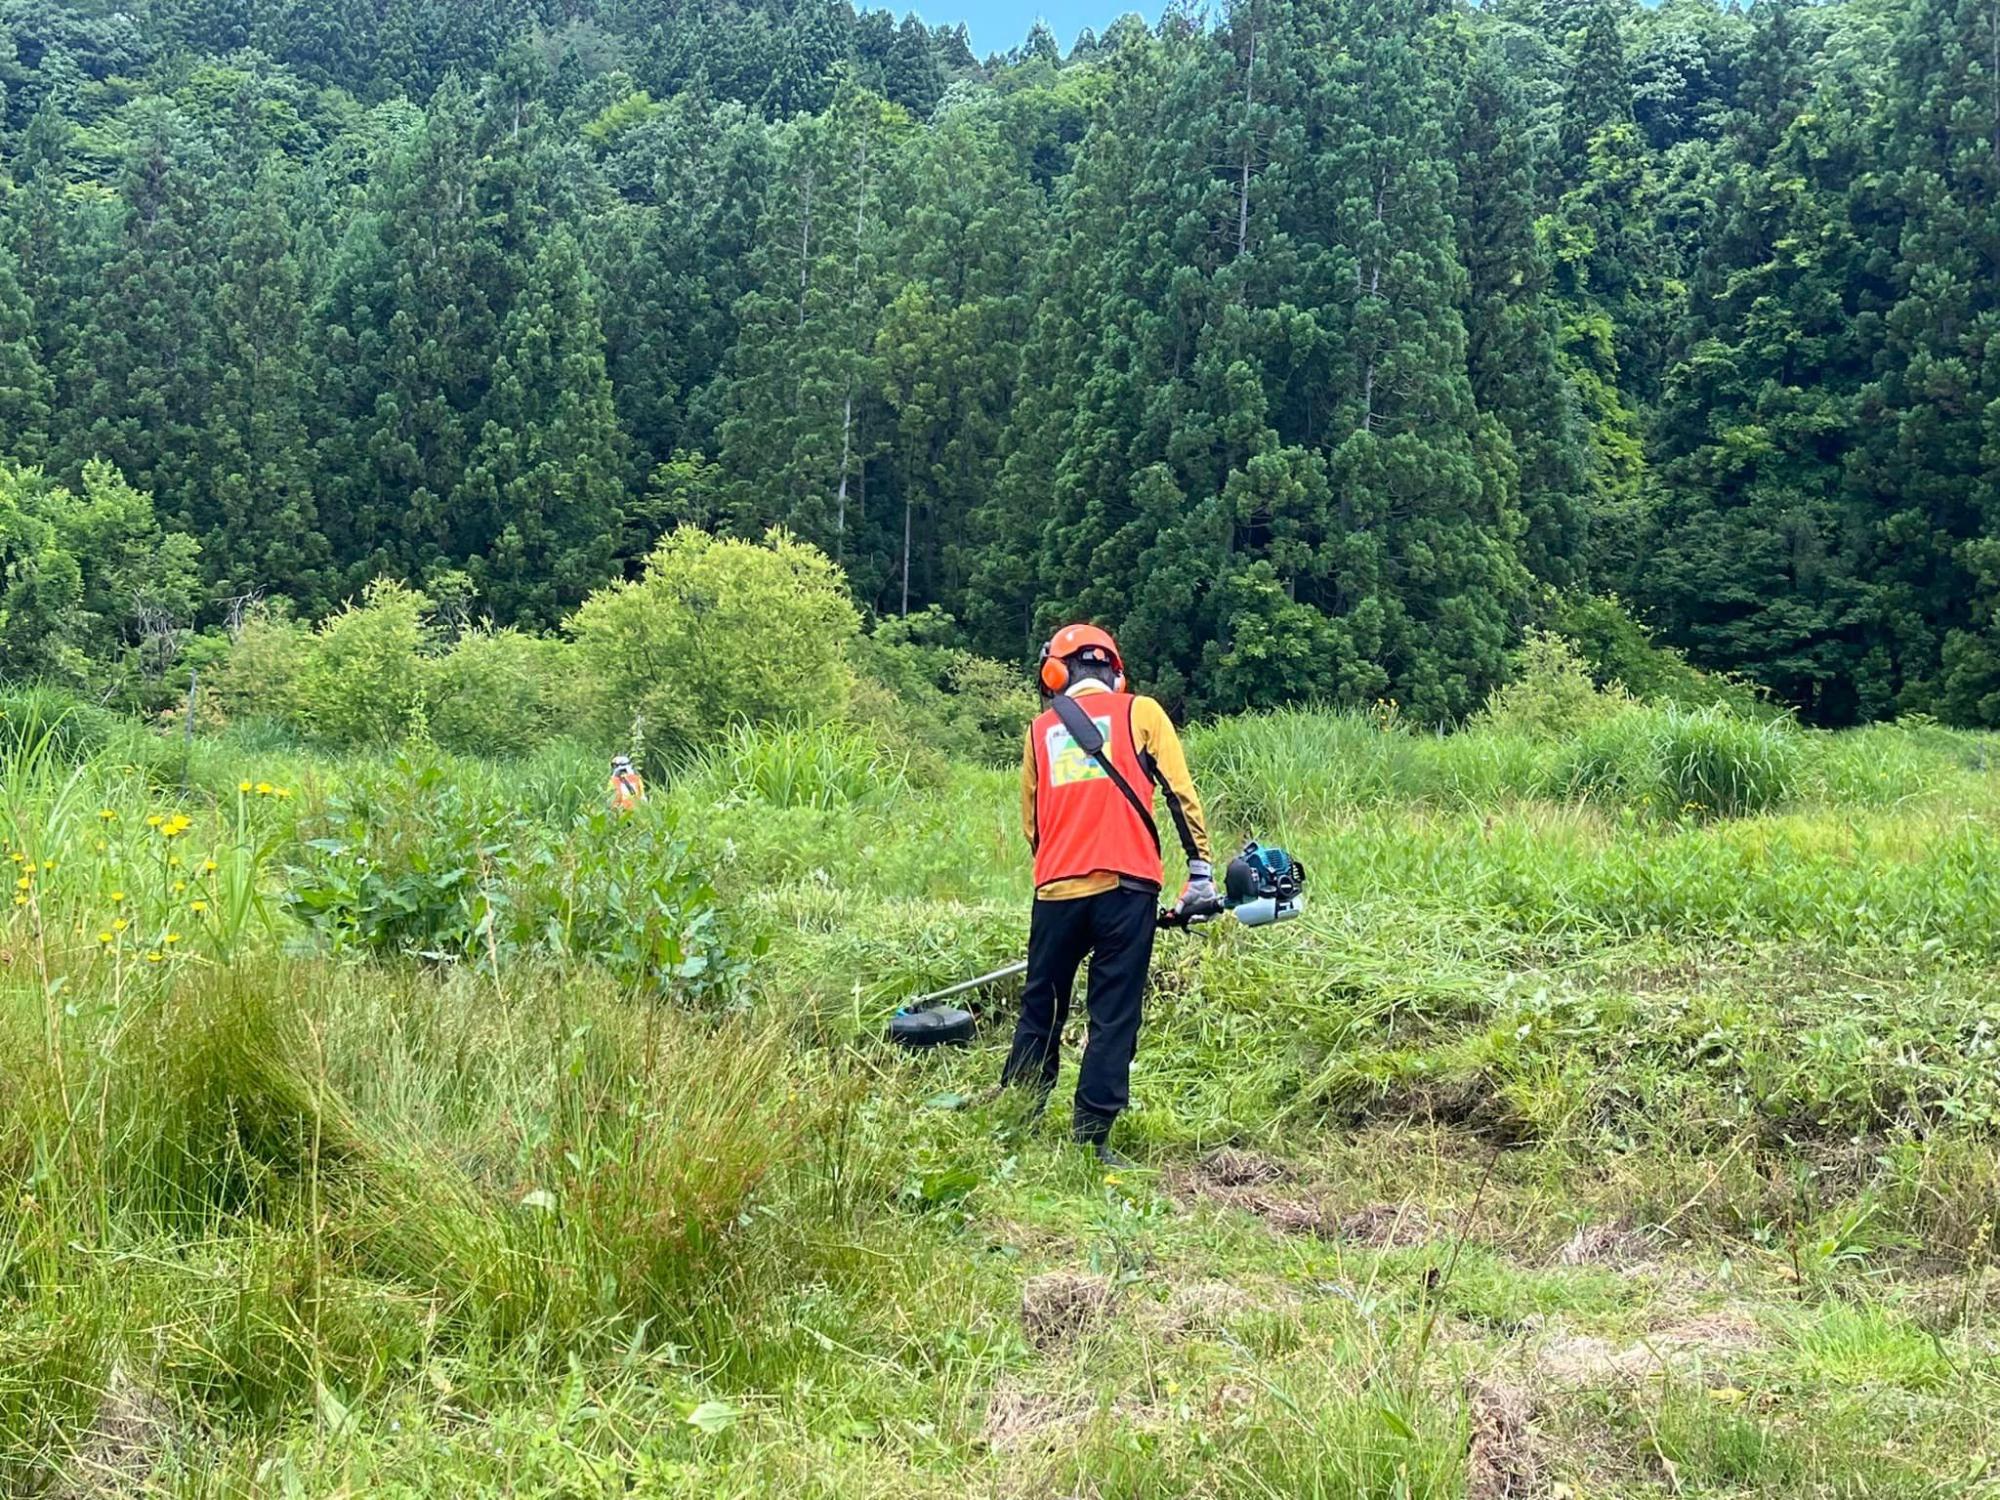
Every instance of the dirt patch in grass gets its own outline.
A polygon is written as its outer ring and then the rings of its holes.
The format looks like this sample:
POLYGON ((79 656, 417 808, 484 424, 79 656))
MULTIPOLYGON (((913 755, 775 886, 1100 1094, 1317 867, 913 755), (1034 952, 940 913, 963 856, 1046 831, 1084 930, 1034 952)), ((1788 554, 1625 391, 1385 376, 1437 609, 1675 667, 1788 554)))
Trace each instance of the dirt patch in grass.
POLYGON ((53 1500, 103 1500, 140 1495, 167 1441, 171 1415, 163 1402, 114 1365, 94 1420, 82 1439, 63 1479, 49 1492, 53 1500))
POLYGON ((1242 1383, 1225 1381, 1210 1391, 1205 1404, 1206 1413, 1213 1421, 1231 1418, 1253 1406, 1257 1399, 1254 1390, 1242 1383))
POLYGON ((1338 1237, 1376 1249, 1398 1248, 1428 1243, 1434 1236, 1434 1227, 1427 1211, 1420 1205, 1413 1202, 1371 1204, 1344 1216, 1338 1222, 1338 1237))
POLYGON ((1096 1408, 1084 1398, 1003 1386, 994 1392, 988 1403, 979 1441, 988 1448, 1000 1452, 1054 1451, 1066 1445, 1088 1424, 1096 1408))
POLYGON ((1694 1364, 1722 1364, 1762 1346, 1759 1327, 1745 1313, 1724 1309, 1694 1314, 1659 1326, 1640 1339, 1621 1344, 1597 1336, 1570 1332, 1557 1323, 1536 1328, 1529 1359, 1540 1382, 1566 1390, 1634 1384, 1694 1364))
POLYGON ((987 1233, 990 1244, 1017 1252, 1028 1263, 1056 1263, 1077 1258, 1075 1238, 1063 1230, 1040 1224, 1011 1219, 990 1220, 987 1233))
POLYGON ((1224 1333, 1232 1322, 1263 1310, 1271 1304, 1261 1301, 1240 1287, 1227 1282, 1208 1280, 1176 1286, 1158 1312, 1159 1330, 1169 1338, 1201 1337, 1224 1333))
POLYGON ((1581 1226, 1556 1253, 1556 1264, 1566 1267, 1598 1266, 1629 1273, 1657 1267, 1653 1242, 1644 1234, 1615 1225, 1599 1223, 1581 1226))
POLYGON ((1648 1335, 1650 1342, 1699 1354, 1741 1353, 1762 1348, 1764 1341, 1760 1327, 1747 1313, 1723 1307, 1698 1313, 1666 1323, 1648 1335))
POLYGON ((1371 1204, 1344 1215, 1330 1206, 1319 1191, 1299 1181, 1297 1171, 1284 1161, 1250 1152, 1223 1150, 1210 1155, 1193 1168, 1169 1172, 1164 1182, 1169 1192, 1185 1205, 1207 1200, 1250 1213, 1278 1233, 1354 1242, 1376 1250, 1426 1243, 1433 1237, 1433 1224, 1422 1206, 1412 1202, 1371 1204))
POLYGON ((1921 1327, 1938 1334, 1980 1328, 2000 1322, 2000 1275, 1984 1268, 1970 1274, 1963 1271, 1913 1280, 1901 1289, 1897 1302, 1921 1327))
POLYGON ((1276 1159, 1247 1152, 1226 1149, 1212 1154, 1193 1168, 1170 1171, 1164 1179, 1169 1193, 1182 1203, 1215 1202, 1250 1213, 1278 1232, 1289 1234, 1322 1234, 1328 1227, 1326 1210, 1315 1200, 1276 1190, 1292 1184, 1295 1174, 1290 1166, 1276 1159))
POLYGON ((1291 1165, 1278 1159, 1252 1152, 1223 1148, 1204 1158, 1197 1169, 1198 1177, 1215 1187, 1234 1189, 1255 1188, 1293 1181, 1297 1175, 1291 1165))
POLYGON ((1473 1377, 1466 1381, 1469 1428, 1466 1500, 1521 1500, 1546 1493, 1540 1437, 1533 1424, 1533 1401, 1526 1388, 1500 1379, 1473 1377))
MULTIPOLYGON (((1075 1391, 1042 1391, 1010 1383, 996 1387, 988 1401, 977 1442, 991 1451, 1027 1457, 1057 1453, 1078 1443, 1087 1429, 1100 1420, 1118 1426, 1156 1427, 1168 1420, 1163 1410, 1138 1400, 1121 1398, 1102 1408, 1089 1394, 1075 1391)), ((1225 1386, 1208 1403, 1211 1413, 1226 1413, 1236 1408, 1231 1393, 1240 1388, 1225 1386)), ((1049 1492, 1037 1489, 1030 1492, 1041 1496, 1049 1492)))
POLYGON ((1045 1352, 1060 1349, 1089 1334, 1101 1330, 1109 1320, 1115 1293, 1109 1279, 1086 1273, 1055 1271, 1030 1277, 1022 1286, 1021 1327, 1032 1345, 1045 1352))

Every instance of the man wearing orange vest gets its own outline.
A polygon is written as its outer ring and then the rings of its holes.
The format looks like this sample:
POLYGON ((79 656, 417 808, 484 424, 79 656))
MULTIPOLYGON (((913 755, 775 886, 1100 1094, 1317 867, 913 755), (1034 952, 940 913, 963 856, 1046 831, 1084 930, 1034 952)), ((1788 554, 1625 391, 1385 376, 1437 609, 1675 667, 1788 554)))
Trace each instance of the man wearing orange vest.
POLYGON ((1050 705, 1030 727, 1022 763, 1022 824, 1034 855, 1035 888, 1022 1010, 1001 1083, 1030 1085, 1045 1101, 1058 1078, 1061 1031, 1068 1018, 1076 973, 1087 955, 1091 964, 1087 994, 1089 1031, 1074 1102, 1073 1135, 1109 1164, 1122 1161, 1106 1144, 1113 1122, 1128 1105, 1129 1070, 1136 1047, 1164 871, 1159 830, 1152 813, 1154 788, 1162 790, 1187 859, 1188 881, 1176 910, 1199 913, 1219 910, 1203 814, 1175 728, 1157 701, 1127 692, 1122 661, 1110 633, 1081 623, 1057 631, 1042 653, 1041 681, 1050 705))
POLYGON ((632 812, 645 798, 645 788, 641 777, 628 756, 618 755, 613 758, 609 791, 611 806, 616 813, 625 814, 632 812))

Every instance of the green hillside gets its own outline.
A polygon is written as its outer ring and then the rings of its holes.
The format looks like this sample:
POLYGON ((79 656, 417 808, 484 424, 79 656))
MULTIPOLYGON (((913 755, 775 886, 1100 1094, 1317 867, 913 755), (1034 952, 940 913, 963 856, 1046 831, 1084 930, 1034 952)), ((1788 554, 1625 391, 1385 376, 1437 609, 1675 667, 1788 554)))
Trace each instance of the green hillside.
POLYGON ((1996 18, 1988 0, 1670 0, 1247 0, 1117 24, 1059 56, 1047 28, 981 61, 958 30, 831 0, 312 0, 3 0, 0 15, 0 546, 7 577, 0 674, 45 677, 151 709, 171 703, 249 613, 319 620, 387 577, 466 620, 547 633, 682 525, 754 540, 776 524, 834 557, 869 620, 941 610, 958 646, 1015 662, 1074 614, 1111 627, 1170 707, 1216 714, 1310 699, 1454 723, 1479 708, 1526 631, 1612 595, 1700 667, 1744 675, 1822 727, 1922 713, 1968 727, 2000 725, 1994 531, 1996 18))

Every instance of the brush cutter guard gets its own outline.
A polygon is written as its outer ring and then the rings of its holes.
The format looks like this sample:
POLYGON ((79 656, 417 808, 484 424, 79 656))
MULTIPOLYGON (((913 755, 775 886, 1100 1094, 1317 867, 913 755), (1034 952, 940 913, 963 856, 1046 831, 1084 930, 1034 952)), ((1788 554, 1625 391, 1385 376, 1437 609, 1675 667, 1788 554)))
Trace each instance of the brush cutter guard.
MULTIPOLYGON (((1281 849, 1265 847, 1252 841, 1230 862, 1226 873, 1224 902, 1211 909, 1184 912, 1171 908, 1160 910, 1156 923, 1160 929, 1190 929, 1230 913, 1244 926, 1257 927, 1297 917, 1302 907, 1305 868, 1281 849)), ((1027 965, 1023 960, 915 999, 895 1011, 887 1025, 890 1040, 913 1049, 969 1043, 977 1032, 977 1019, 973 1012, 937 1003, 945 999, 1026 973, 1027 965)))
POLYGON ((972 1041, 976 1033, 976 1020, 972 1012, 947 1006, 921 1009, 902 1008, 891 1017, 888 1028, 890 1040, 913 1050, 942 1045, 962 1045, 972 1041))

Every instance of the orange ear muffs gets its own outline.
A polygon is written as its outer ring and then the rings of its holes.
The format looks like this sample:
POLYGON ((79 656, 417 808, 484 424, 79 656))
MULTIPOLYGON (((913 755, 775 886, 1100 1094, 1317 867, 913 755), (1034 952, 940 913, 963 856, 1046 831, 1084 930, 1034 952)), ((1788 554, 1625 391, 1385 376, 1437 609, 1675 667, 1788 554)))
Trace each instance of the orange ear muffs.
POLYGON ((1068 664, 1064 659, 1050 655, 1045 646, 1042 656, 1039 675, 1044 690, 1051 695, 1059 695, 1066 691, 1069 684, 1070 674, 1068 664))

